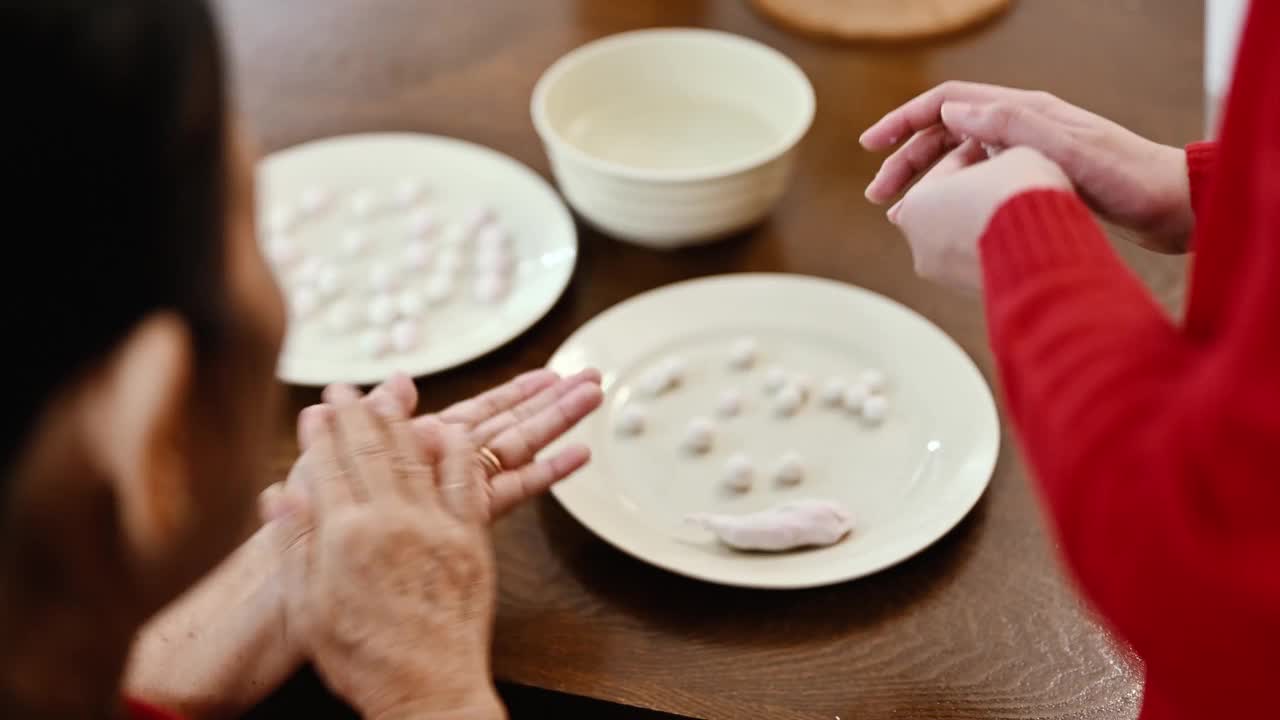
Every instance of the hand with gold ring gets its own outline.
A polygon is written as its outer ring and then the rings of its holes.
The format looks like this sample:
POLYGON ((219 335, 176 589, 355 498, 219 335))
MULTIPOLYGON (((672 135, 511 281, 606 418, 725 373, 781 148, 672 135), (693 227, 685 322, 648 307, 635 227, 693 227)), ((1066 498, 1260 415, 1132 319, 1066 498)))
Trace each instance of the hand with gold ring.
MULTIPOLYGON (((435 413, 413 418, 411 425, 424 443, 437 434, 434 426, 439 423, 462 426, 479 449, 474 465, 484 475, 482 513, 491 520, 497 519, 524 501, 542 493, 586 464, 591 456, 588 447, 574 445, 560 450, 550 457, 539 459, 536 455, 596 409, 602 401, 599 371, 587 370, 564 378, 546 369, 526 373, 509 382, 435 413)), ((410 417, 419 400, 416 388, 407 376, 397 374, 373 390, 363 400, 384 416, 410 417)), ((333 413, 328 401, 336 390, 328 387, 324 394, 326 404, 310 406, 299 413, 298 443, 304 452, 333 413)))

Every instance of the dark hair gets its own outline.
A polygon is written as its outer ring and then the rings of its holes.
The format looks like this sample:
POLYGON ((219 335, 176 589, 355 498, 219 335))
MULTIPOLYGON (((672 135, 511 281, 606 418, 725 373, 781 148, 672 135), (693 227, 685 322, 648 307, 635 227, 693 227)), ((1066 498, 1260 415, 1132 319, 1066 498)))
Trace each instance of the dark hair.
POLYGON ((105 356, 145 315, 164 308, 178 311, 191 326, 199 351, 220 336, 224 310, 224 211, 227 194, 227 134, 222 62, 213 18, 204 0, 0 0, 0 89, 6 102, 0 119, 1 171, 10 179, 4 196, 9 272, 0 288, 11 388, 3 404, 0 445, 0 504, 9 471, 32 426, 56 391, 105 356))

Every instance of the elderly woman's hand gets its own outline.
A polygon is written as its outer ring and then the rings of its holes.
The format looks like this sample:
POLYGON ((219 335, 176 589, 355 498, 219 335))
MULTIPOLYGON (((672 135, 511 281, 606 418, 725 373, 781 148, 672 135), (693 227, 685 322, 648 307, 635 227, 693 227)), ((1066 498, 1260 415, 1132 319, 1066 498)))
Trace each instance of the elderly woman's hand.
MULTIPOLYGON (((431 435, 441 423, 459 426, 491 462, 481 463, 482 454, 476 455, 477 467, 485 469, 478 491, 484 496, 483 513, 489 520, 497 519, 526 500, 542 494, 554 484, 581 468, 590 458, 589 448, 578 445, 567 447, 548 458, 540 459, 536 455, 601 405, 600 373, 591 369, 563 378, 549 370, 535 370, 493 389, 449 407, 440 412, 415 418, 411 425, 418 435, 431 435)), ((412 380, 397 374, 371 392, 363 401, 378 406, 383 414, 411 415, 419 399, 412 380)), ((305 451, 333 411, 330 403, 304 408, 298 419, 299 444, 305 451)), ((327 388, 324 397, 329 401, 335 388, 327 388)))
POLYGON ((306 492, 307 502, 293 504, 274 524, 286 543, 299 551, 287 553, 284 572, 289 628, 331 688, 369 718, 497 718, 505 715, 491 683, 488 658, 496 580, 477 461, 476 444, 461 427, 438 422, 413 426, 393 407, 362 403, 356 390, 338 386, 327 393, 331 411, 319 417, 288 487, 306 492))
POLYGON ((1139 244, 1162 253, 1185 252, 1194 222, 1184 150, 1150 141, 1109 120, 1072 105, 1048 93, 955 81, 941 84, 885 115, 861 136, 860 141, 868 150, 886 150, 902 142, 898 150, 888 157, 865 192, 872 202, 886 203, 967 137, 996 149, 1028 146, 1059 165, 1088 204, 1106 218, 1140 233, 1139 244))

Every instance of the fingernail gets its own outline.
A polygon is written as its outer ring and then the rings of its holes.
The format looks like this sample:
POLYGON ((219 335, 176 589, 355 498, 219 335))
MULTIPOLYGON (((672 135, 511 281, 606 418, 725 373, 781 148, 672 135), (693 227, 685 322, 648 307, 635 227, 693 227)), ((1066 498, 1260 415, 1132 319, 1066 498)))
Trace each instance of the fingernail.
POLYGON ((943 103, 940 113, 944 121, 950 119, 952 120, 961 119, 972 114, 974 110, 974 106, 968 103, 954 101, 943 103))
POLYGON ((887 218, 893 223, 897 225, 900 210, 903 200, 899 200, 890 207, 886 213, 887 218))
POLYGON ((351 385, 343 384, 334 384, 325 388, 322 394, 323 399, 329 403, 346 402, 358 400, 361 396, 358 390, 351 385))

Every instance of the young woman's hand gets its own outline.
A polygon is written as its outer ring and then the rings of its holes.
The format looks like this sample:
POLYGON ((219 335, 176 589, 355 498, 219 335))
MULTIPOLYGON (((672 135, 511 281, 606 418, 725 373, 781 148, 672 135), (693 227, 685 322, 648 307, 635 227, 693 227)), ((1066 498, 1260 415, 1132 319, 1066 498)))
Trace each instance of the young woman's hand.
POLYGON ((1184 150, 1152 142, 1115 123, 1045 93, 963 82, 948 82, 935 87, 884 116, 861 136, 860 143, 871 151, 885 150, 902 143, 885 161, 865 193, 875 203, 886 203, 968 137, 994 150, 1023 146, 1036 150, 1062 168, 1084 200, 1101 215, 1140 234, 1140 245, 1159 252, 1186 252, 1194 222, 1184 150))
POLYGON ((993 216, 1006 201, 1026 191, 1041 189, 1071 190, 1071 183, 1061 169, 1037 151, 1023 146, 1005 150, 989 160, 985 149, 971 138, 942 158, 905 196, 891 215, 910 244, 917 272, 923 277, 961 289, 975 290, 981 287, 982 274, 979 242, 993 216))

